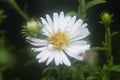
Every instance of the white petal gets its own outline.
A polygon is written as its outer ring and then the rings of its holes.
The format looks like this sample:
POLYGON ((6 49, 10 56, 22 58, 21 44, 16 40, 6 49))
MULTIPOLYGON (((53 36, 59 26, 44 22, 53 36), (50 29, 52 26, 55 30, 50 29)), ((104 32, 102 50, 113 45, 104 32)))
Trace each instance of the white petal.
POLYGON ((83 40, 78 40, 80 41, 76 41, 70 42, 71 45, 76 46, 83 46, 87 44, 87 41, 83 40))
POLYGON ((58 26, 59 28, 58 24, 59 18, 58 17, 58 13, 54 13, 53 16, 53 20, 54 24, 53 22, 54 26, 53 24, 54 28, 54 32, 57 32, 58 30, 58 26))
POLYGON ((84 57, 79 55, 75 57, 77 58, 76 59, 81 61, 85 58, 84 57))
POLYGON ((46 47, 41 47, 39 48, 33 48, 31 49, 35 52, 40 52, 46 49, 46 47))
POLYGON ((64 51, 70 56, 78 60, 83 60, 83 57, 79 55, 84 53, 86 53, 84 52, 90 48, 90 45, 78 46, 79 45, 75 46, 77 45, 72 45, 70 46, 65 48, 64 51))
POLYGON ((70 31, 73 27, 74 24, 76 20, 76 16, 73 16, 69 21, 67 26, 66 29, 67 32, 70 33, 70 31))
POLYGON ((64 17, 64 12, 61 12, 59 18, 59 23, 58 27, 61 27, 63 23, 64 17))
POLYGON ((49 36, 49 31, 45 29, 47 28, 43 27, 42 31, 43 33, 42 34, 46 36, 49 36))
POLYGON ((41 20, 44 25, 48 25, 47 21, 45 19, 41 17, 40 18, 41 20))
POLYGON ((63 51, 59 51, 59 63, 62 64, 63 62, 62 56, 61 55, 63 51))
POLYGON ((64 18, 64 12, 62 12, 64 11, 60 12, 60 16, 59 17, 60 19, 64 18))
POLYGON ((81 50, 89 50, 90 46, 89 44, 87 45, 81 46, 81 50))
POLYGON ((74 24, 76 20, 76 16, 73 16, 69 22, 69 26, 73 27, 74 24))
POLYGON ((68 47, 64 50, 66 51, 67 50, 68 51, 74 55, 79 55, 81 50, 77 49, 78 47, 77 48, 74 46, 70 46, 72 47, 68 47))
POLYGON ((74 27, 71 27, 69 31, 68 30, 68 35, 72 37, 73 37, 80 34, 84 31, 86 30, 87 32, 88 28, 86 28, 87 24, 88 23, 85 23, 78 28, 79 29, 74 29, 74 27))
POLYGON ((69 60, 63 51, 60 53, 63 63, 68 66, 71 66, 71 64, 69 60))
POLYGON ((49 33, 53 31, 51 26, 50 26, 44 18, 40 18, 42 22, 44 27, 42 27, 46 29, 45 30, 49 33))
POLYGON ((81 25, 79 29, 81 29, 81 30, 87 27, 87 25, 89 24, 85 23, 81 25))
POLYGON ((40 39, 31 37, 27 37, 25 38, 32 42, 42 44, 47 44, 47 41, 45 40, 40 39))
POLYGON ((88 32, 88 28, 84 28, 86 29, 79 30, 75 32, 76 33, 69 35, 71 34, 67 34, 71 37, 69 38, 74 38, 79 35, 84 35, 85 32, 88 32))
POLYGON ((68 49, 63 50, 71 57, 72 57, 78 60, 83 60, 83 57, 78 54, 75 53, 68 49))
POLYGON ((58 51, 56 54, 55 52, 55 64, 58 65, 59 65, 60 61, 60 55, 58 51))
POLYGON ((28 41, 31 45, 36 46, 45 46, 46 45, 47 46, 49 44, 45 43, 36 43, 28 41))
POLYGON ((42 58, 43 57, 49 53, 48 50, 45 50, 41 52, 36 56, 37 60, 38 58, 42 58))
POLYGON ((52 53, 51 54, 48 59, 46 65, 47 65, 54 59, 55 55, 56 54, 52 53))
POLYGON ((89 50, 90 46, 89 44, 83 45, 72 45, 71 43, 71 46, 65 48, 68 50, 74 53, 75 54, 79 54, 85 52, 87 50, 89 50))
POLYGON ((47 53, 47 54, 40 59, 39 58, 39 63, 46 61, 50 55, 50 53, 47 53))
POLYGON ((60 29, 63 31, 67 31, 64 29, 68 28, 68 24, 71 18, 71 16, 66 16, 63 21, 62 26, 61 24, 60 29))
POLYGON ((69 32, 69 34, 73 34, 75 32, 79 29, 83 22, 84 21, 80 19, 78 20, 77 20, 69 32))
POLYGON ((82 39, 88 36, 89 34, 90 36, 90 33, 87 28, 79 32, 75 32, 77 33, 70 36, 71 41, 74 41, 82 39))
POLYGON ((57 59, 60 65, 61 64, 63 63, 62 59, 63 60, 61 55, 62 51, 60 51, 62 50, 58 51, 54 54, 58 53, 57 54, 56 60, 57 59))
POLYGON ((53 27, 53 23, 51 17, 48 15, 46 15, 46 18, 48 23, 51 27, 52 28, 53 27))

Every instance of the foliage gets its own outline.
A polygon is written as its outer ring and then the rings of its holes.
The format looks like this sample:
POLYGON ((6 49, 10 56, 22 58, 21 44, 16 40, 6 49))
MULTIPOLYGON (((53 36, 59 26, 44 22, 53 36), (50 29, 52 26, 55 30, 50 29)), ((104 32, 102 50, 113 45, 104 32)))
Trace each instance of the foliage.
MULTIPOLYGON (((105 31, 104 38, 105 36, 105 40, 100 42, 102 43, 102 47, 96 46, 92 46, 90 51, 92 51, 97 52, 96 55, 92 55, 90 52, 90 55, 85 55, 85 60, 82 62, 76 61, 72 61, 72 65, 71 67, 67 67, 63 65, 57 66, 56 66, 53 64, 50 65, 44 68, 43 72, 39 72, 42 73, 42 79, 39 80, 110 80, 111 71, 120 72, 120 64, 115 65, 114 60, 112 45, 112 40, 113 36, 117 35, 119 32, 116 31, 112 32, 111 31, 111 25, 113 22, 112 18, 114 17, 113 14, 111 14, 107 12, 103 12, 100 16, 101 20, 100 23, 102 23, 104 27, 105 31), (97 60, 99 51, 103 51, 102 52, 104 55, 106 61, 102 62, 104 63, 100 65, 97 60)), ((32 19, 30 21, 30 18, 27 13, 23 11, 25 10, 22 10, 15 0, 3 0, 6 2, 10 5, 12 6, 12 8, 16 10, 27 22, 23 27, 23 28, 21 31, 24 37, 25 36, 41 37, 42 36, 38 35, 42 33, 42 27, 44 27, 44 25, 41 25, 38 20, 32 19)), ((1 34, 0 37, 0 80, 3 80, 2 76, 2 72, 8 68, 9 68, 12 66, 13 66, 15 59, 14 61, 14 56, 10 54, 11 52, 9 48, 7 47, 8 45, 5 40, 4 34, 1 34)), ((84 0, 78 0, 79 4, 78 9, 78 11, 71 11, 66 15, 76 16, 81 19, 85 20, 88 18, 87 15, 87 10, 92 7, 99 4, 107 2, 104 0, 89 0, 88 2, 84 0)), ((6 17, 6 15, 4 14, 4 10, 0 10, 0 22, 1 24, 6 17)), ((27 64, 29 64, 33 63, 37 61, 31 60, 26 63, 25 65, 30 66, 27 64)), ((30 50, 29 50, 25 52, 34 53, 30 50)), ((36 55, 32 54, 30 55, 34 56, 36 55)))
POLYGON ((4 10, 0 10, 0 22, 1 24, 6 17, 6 15, 4 15, 4 10))
POLYGON ((10 45, 8 48, 6 45, 5 39, 2 35, 0 38, 0 71, 3 71, 7 69, 8 68, 12 68, 15 61, 14 62, 15 58, 11 53, 10 45))

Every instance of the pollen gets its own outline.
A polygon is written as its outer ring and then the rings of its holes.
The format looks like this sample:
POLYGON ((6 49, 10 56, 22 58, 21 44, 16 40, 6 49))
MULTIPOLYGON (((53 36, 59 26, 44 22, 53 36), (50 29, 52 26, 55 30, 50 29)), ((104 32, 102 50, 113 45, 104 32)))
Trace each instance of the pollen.
POLYGON ((54 48, 58 50, 62 48, 64 46, 68 45, 69 41, 69 37, 67 36, 66 32, 62 32, 59 28, 58 31, 51 36, 50 35, 49 40, 50 44, 52 44, 54 48))

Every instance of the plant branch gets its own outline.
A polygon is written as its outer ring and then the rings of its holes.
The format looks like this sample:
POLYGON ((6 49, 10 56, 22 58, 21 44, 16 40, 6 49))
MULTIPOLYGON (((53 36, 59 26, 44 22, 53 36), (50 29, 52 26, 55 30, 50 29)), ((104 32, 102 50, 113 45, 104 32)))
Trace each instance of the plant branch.
POLYGON ((15 0, 8 0, 8 3, 21 15, 25 20, 29 20, 29 16, 19 7, 15 0))

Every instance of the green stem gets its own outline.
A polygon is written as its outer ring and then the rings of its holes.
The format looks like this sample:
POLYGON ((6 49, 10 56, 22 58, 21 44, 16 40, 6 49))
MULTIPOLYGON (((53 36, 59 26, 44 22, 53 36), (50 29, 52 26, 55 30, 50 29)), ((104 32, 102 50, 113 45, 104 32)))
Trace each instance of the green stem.
POLYGON ((110 27, 108 26, 106 26, 106 32, 105 37, 106 49, 106 53, 107 61, 109 69, 111 69, 111 68, 113 64, 112 54, 111 43, 111 36, 110 27))
POLYGON ((2 70, 1 72, 0 70, 0 80, 3 80, 2 70))
POLYGON ((29 16, 21 9, 15 1, 16 0, 8 0, 8 1, 15 10, 26 20, 29 20, 29 16))
POLYGON ((79 17, 84 20, 86 16, 86 5, 85 0, 79 0, 79 4, 78 13, 78 17, 79 17))
POLYGON ((107 62, 107 64, 103 65, 106 67, 103 67, 103 76, 102 80, 109 80, 110 78, 110 72, 113 65, 112 53, 111 44, 111 37, 110 26, 105 26, 105 32, 106 30, 105 35, 105 42, 106 44, 105 45, 106 49, 105 50, 107 62))

